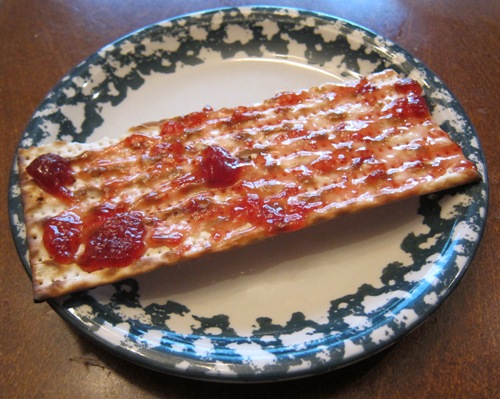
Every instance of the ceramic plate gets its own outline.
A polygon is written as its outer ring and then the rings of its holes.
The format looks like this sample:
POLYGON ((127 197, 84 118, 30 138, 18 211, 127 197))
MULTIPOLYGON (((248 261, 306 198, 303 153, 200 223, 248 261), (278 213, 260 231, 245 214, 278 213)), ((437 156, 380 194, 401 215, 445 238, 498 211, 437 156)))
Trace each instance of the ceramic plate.
MULTIPOLYGON (((487 189, 484 159, 475 131, 454 96, 424 65, 396 45, 363 28, 331 16, 294 9, 257 7, 212 10, 180 17, 149 26, 112 43, 76 67, 50 93, 35 112, 20 142, 21 148, 58 139, 83 142, 121 134, 132 125, 199 110, 208 104, 214 108, 250 104, 263 100, 281 90, 296 90, 329 81, 344 81, 390 67, 421 82, 435 118, 463 148, 467 157, 476 163, 484 178, 483 182, 374 209, 234 251, 216 255, 121 282, 49 301, 61 317, 94 341, 126 359, 155 370, 195 378, 228 381, 270 381, 320 373, 350 364, 389 346, 418 325, 449 295, 468 268, 480 240, 487 211, 487 189)), ((9 204, 13 232, 21 260, 30 273, 16 166, 12 169, 9 204)))

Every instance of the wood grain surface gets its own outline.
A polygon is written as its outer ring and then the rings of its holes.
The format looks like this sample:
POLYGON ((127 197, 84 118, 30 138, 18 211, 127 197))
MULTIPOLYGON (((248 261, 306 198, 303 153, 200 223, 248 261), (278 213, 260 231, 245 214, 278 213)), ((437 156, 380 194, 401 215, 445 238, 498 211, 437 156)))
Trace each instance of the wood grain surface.
POLYGON ((1 120, 0 181, 5 202, 1 213, 0 264, 1 275, 0 342, 0 398, 261 398, 499 398, 499 262, 500 234, 499 185, 500 173, 498 144, 500 72, 499 52, 500 34, 500 1, 456 0, 414 1, 408 0, 268 1, 260 0, 256 3, 301 7, 338 16, 364 26, 396 42, 423 62, 446 83, 462 104, 476 128, 488 162, 490 185, 490 206, 487 226, 481 245, 468 273, 453 294, 423 325, 389 349, 355 365, 315 377, 279 383, 247 385, 201 382, 157 373, 124 361, 83 338, 60 318, 47 304, 33 304, 30 283, 17 254, 10 232, 6 202, 9 174, 17 145, 26 123, 47 92, 78 63, 105 45, 130 32, 152 23, 181 14, 216 7, 251 4, 247 1, 63 0, 0 0, 0 116, 1 120))

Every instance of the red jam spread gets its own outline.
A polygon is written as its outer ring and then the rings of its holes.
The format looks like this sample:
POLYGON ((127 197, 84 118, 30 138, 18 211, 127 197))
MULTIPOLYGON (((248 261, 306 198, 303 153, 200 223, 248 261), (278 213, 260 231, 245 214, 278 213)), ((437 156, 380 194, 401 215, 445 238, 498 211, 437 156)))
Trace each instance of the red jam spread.
POLYGON ((389 109, 389 112, 393 113, 394 116, 402 118, 404 120, 410 120, 413 118, 430 118, 429 110, 425 100, 422 96, 418 95, 409 95, 411 96, 396 99, 391 105, 389 109))
POLYGON ((62 199, 69 199, 71 196, 71 192, 65 187, 74 183, 75 179, 74 174, 69 161, 65 158, 53 153, 48 153, 41 155, 31 162, 29 166, 26 169, 28 173, 45 191, 62 199))
MULTIPOLYGON (((62 263, 77 262, 86 271, 127 266, 142 256, 149 247, 168 247, 168 256, 178 259, 190 251, 218 250, 245 233, 258 238, 301 228, 313 222, 327 218, 358 201, 374 201, 380 194, 396 197, 419 184, 442 175, 463 156, 458 146, 451 144, 446 134, 432 121, 419 84, 410 79, 397 79, 391 74, 343 86, 325 85, 296 93, 283 93, 255 106, 215 110, 208 108, 162 122, 155 133, 138 128, 126 139, 100 150, 87 151, 68 160, 49 153, 34 160, 28 171, 45 190, 57 196, 79 198, 72 206, 74 213, 66 212, 46 222, 44 242, 51 255, 62 263), (79 186, 68 188, 76 178, 79 186)), ((462 159, 458 167, 473 168, 472 164, 462 159)))
POLYGON ((44 224, 44 229, 43 242, 46 249, 56 262, 63 264, 68 264, 74 262, 76 253, 79 247, 82 235, 83 223, 79 216, 72 212, 66 212, 47 220, 44 224))
POLYGON ((201 177, 205 180, 206 184, 210 187, 216 187, 220 188, 230 186, 236 183, 240 178, 242 170, 239 161, 226 150, 219 146, 207 146, 202 153, 202 157, 198 172, 201 177))
POLYGON ((125 267, 141 257, 144 253, 146 248, 146 228, 143 222, 141 213, 132 211, 125 211, 123 206, 116 206, 109 204, 103 204, 88 213, 82 218, 74 212, 68 211, 47 220, 44 224, 44 234, 43 238, 44 246, 57 263, 66 264, 77 262, 84 270, 89 272, 108 267, 125 267), (81 245, 84 245, 84 253, 79 257, 77 253, 81 245))
POLYGON ((186 132, 193 131, 200 128, 206 121, 209 113, 213 109, 209 107, 205 107, 202 111, 197 112, 193 112, 184 116, 175 118, 165 122, 162 126, 160 132, 161 136, 171 136, 180 135, 186 132))
POLYGON ((81 257, 78 261, 83 270, 90 272, 109 267, 124 267, 129 265, 143 255, 146 249, 145 241, 146 229, 139 212, 124 212, 107 217, 99 224, 95 227, 91 226, 86 226, 90 232, 85 238, 85 249, 81 257))
POLYGON ((419 95, 422 93, 422 89, 419 83, 412 79, 408 78, 402 78, 396 82, 394 86, 396 91, 401 94, 408 94, 413 93, 419 95))

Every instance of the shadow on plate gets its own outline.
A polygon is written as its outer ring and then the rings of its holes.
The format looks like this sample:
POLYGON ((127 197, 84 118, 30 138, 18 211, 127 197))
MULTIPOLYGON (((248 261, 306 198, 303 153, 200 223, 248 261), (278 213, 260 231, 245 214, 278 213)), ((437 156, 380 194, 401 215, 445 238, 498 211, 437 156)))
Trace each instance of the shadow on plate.
MULTIPOLYGON (((159 296, 173 296, 197 290, 225 280, 234 280, 243 276, 258 274, 285 264, 282 271, 283 277, 292 276, 308 267, 315 267, 308 264, 308 258, 327 253, 335 260, 335 253, 348 246, 349 251, 367 251, 364 242, 388 235, 393 231, 404 229, 406 235, 421 223, 421 218, 417 213, 418 199, 413 198, 350 215, 345 215, 333 220, 322 223, 300 231, 284 234, 244 247, 220 253, 210 254, 195 260, 160 269, 137 278, 140 288, 141 300, 150 301, 159 296)), ((388 238, 380 238, 381 245, 388 238)), ((356 252, 351 255, 356 258, 356 252)))

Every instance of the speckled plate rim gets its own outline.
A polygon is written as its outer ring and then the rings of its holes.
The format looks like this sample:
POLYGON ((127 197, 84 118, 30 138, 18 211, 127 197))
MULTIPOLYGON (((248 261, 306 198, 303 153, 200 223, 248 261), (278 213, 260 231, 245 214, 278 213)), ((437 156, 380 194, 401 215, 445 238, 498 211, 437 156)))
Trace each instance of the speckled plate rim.
MULTIPOLYGON (((80 319, 75 316, 57 300, 49 301, 53 309, 66 321, 82 334, 117 355, 136 364, 162 372, 206 380, 258 382, 280 380, 305 376, 324 372, 351 364, 374 354, 392 345, 419 325, 451 294, 466 272, 478 248, 484 229, 488 205, 488 186, 486 166, 477 135, 463 108, 442 82, 423 64, 400 47, 367 29, 348 21, 313 11, 271 6, 250 6, 248 7, 234 7, 202 11, 173 18, 138 30, 117 40, 90 57, 79 65, 50 92, 48 98, 53 95, 68 77, 78 76, 94 62, 109 46, 113 46, 143 32, 152 32, 163 23, 170 22, 175 23, 218 13, 227 14, 244 12, 247 18, 258 16, 273 19, 275 15, 292 15, 298 19, 312 18, 325 23, 339 23, 346 27, 363 33, 367 39, 376 40, 383 50, 389 50, 389 53, 400 57, 404 65, 400 65, 402 69, 408 67, 411 71, 418 70, 422 76, 431 78, 434 85, 449 95, 453 109, 467 126, 467 137, 454 137, 464 148, 466 152, 474 150, 484 179, 475 193, 478 204, 468 207, 469 214, 476 214, 481 207, 483 214, 478 216, 474 224, 477 233, 474 240, 470 242, 463 265, 442 290, 437 301, 430 306, 426 306, 415 321, 396 330, 390 338, 377 345, 370 345, 360 352, 343 359, 332 359, 318 366, 300 368, 293 372, 287 371, 285 366, 257 372, 246 369, 236 374, 207 374, 202 372, 204 359, 193 357, 188 361, 198 364, 199 368, 180 370, 173 367, 172 363, 161 358, 153 359, 138 352, 122 346, 116 346, 99 336, 80 319), (471 149, 466 142, 466 138, 476 141, 475 149, 471 149)), ((19 208, 19 200, 13 193, 13 189, 17 184, 17 173, 14 159, 9 186, 9 209, 12 231, 18 253, 28 274, 30 270, 26 257, 26 244, 19 239, 19 232, 15 227, 18 222, 15 207, 19 208)), ((307 360, 314 349, 306 346, 299 356, 302 361, 307 360)), ((39 121, 32 119, 25 132, 30 132, 39 121)), ((395 304, 391 310, 397 315, 399 305, 395 304)), ((421 301, 423 297, 417 296, 411 301, 421 301)), ((409 304, 407 300, 400 303, 403 307, 409 304)), ((366 335, 368 331, 359 331, 360 336, 366 335)), ((321 345, 328 345, 324 340, 321 345)), ((424 89, 430 89, 424 85, 424 89)))

